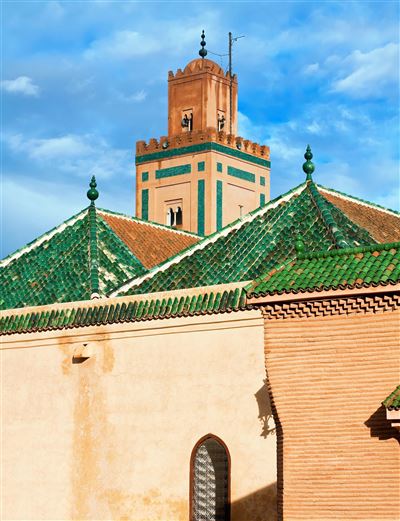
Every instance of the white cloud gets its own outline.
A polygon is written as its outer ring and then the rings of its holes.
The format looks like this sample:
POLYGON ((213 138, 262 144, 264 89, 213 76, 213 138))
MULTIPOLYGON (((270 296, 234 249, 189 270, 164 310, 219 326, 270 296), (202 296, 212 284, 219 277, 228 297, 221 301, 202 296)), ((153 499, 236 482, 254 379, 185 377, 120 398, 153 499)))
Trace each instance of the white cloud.
POLYGON ((158 42, 150 36, 147 36, 136 31, 121 30, 117 31, 112 34, 94 41, 84 53, 84 57, 89 59, 106 58, 126 60, 134 57, 147 55, 161 50, 161 38, 158 42))
POLYGON ((306 128, 309 133, 314 134, 321 134, 323 131, 322 127, 317 121, 313 120, 306 128))
POLYGON ((37 97, 40 91, 39 87, 33 83, 33 81, 30 77, 26 76, 20 76, 13 80, 1 80, 1 88, 7 92, 11 93, 20 94, 37 97))
POLYGON ((304 68, 304 73, 307 74, 313 74, 319 71, 319 63, 314 63, 310 64, 304 68))
POLYGON ((147 92, 142 89, 131 95, 126 95, 119 93, 118 95, 119 97, 122 101, 139 103, 145 100, 147 96, 147 92))
POLYGON ((390 43, 385 46, 378 48, 366 53, 357 50, 351 53, 343 62, 344 68, 347 69, 346 74, 343 78, 336 80, 333 84, 333 91, 346 93, 354 97, 364 97, 375 96, 380 97, 387 88, 392 86, 394 88, 398 80, 399 70, 398 62, 399 58, 399 45, 390 43))
POLYGON ((34 138, 26 139, 20 134, 8 135, 3 137, 10 150, 16 154, 25 154, 33 161, 47 169, 56 163, 58 170, 81 177, 91 175, 95 175, 100 178, 106 179, 119 174, 123 175, 130 171, 131 154, 129 150, 112 148, 105 140, 91 134, 83 135, 75 135, 71 134, 55 138, 39 139, 34 138))

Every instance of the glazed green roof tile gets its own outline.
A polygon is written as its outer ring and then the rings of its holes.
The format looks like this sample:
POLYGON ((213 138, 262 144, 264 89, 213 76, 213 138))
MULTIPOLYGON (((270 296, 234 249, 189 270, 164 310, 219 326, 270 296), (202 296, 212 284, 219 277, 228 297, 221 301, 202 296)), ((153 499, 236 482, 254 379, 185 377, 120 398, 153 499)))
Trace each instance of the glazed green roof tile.
POLYGON ((382 403, 387 409, 392 410, 400 410, 400 384, 382 403))
POLYGON ((36 332, 113 324, 179 317, 184 317, 237 311, 246 309, 246 292, 240 287, 223 290, 216 288, 214 293, 210 288, 196 295, 172 295, 162 298, 151 298, 119 304, 98 304, 99 300, 91 307, 55 309, 51 311, 45 310, 23 314, 9 314, 0 318, 0 335, 10 334, 36 332))
POLYGON ((94 290, 104 294, 128 278, 142 274, 147 271, 136 257, 98 214, 94 208, 86 209, 5 259, 0 263, 1 309, 14 308, 53 303, 89 299, 94 290))
POLYGON ((276 266, 280 266, 284 261, 295 257, 296 235, 301 234, 305 249, 310 252, 337 248, 345 246, 357 246, 377 243, 366 230, 357 225, 319 193, 313 182, 307 182, 233 223, 150 271, 143 276, 128 282, 115 291, 111 292, 111 296, 158 292, 190 287, 205 286, 254 279, 276 266))
POLYGON ((278 269, 274 269, 260 277, 247 287, 248 295, 256 297, 277 294, 327 290, 331 289, 358 288, 381 285, 390 285, 400 282, 400 243, 390 243, 338 250, 332 250, 327 252, 305 253, 299 254, 297 258, 285 264, 278 269))

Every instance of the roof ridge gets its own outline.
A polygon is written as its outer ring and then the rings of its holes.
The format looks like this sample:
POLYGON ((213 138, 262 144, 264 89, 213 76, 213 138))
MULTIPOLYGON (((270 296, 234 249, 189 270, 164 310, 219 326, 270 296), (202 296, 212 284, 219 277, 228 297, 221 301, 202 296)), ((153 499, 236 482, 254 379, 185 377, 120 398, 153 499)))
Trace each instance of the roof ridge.
POLYGON ((319 192, 316 186, 313 181, 308 181, 307 186, 314 204, 319 212, 321 217, 331 234, 333 238, 335 245, 339 248, 345 248, 349 246, 345 238, 333 216, 325 198, 319 192))
POLYGON ((134 279, 128 281, 107 295, 111 297, 117 296, 120 291, 126 291, 132 287, 135 286, 152 277, 157 273, 165 270, 170 266, 177 263, 184 258, 206 247, 207 245, 217 241, 220 237, 224 237, 234 230, 238 229, 244 224, 278 206, 282 201, 289 200, 296 194, 300 194, 306 187, 306 182, 303 183, 285 193, 270 201, 265 205, 251 212, 231 223, 230 223, 220 230, 213 233, 197 243, 176 254, 157 266, 156 266, 143 275, 134 279))
MULTIPOLYGON (((37 290, 42 290, 47 283, 48 281, 48 276, 60 268, 74 252, 77 247, 80 246, 81 242, 76 242, 78 243, 75 243, 74 247, 71 251, 67 252, 67 254, 60 257, 60 261, 57 263, 52 263, 51 267, 47 273, 47 277, 40 282, 40 279, 34 279, 37 284, 37 290)), ((88 218, 88 214, 84 214, 83 220, 84 219, 88 218)), ((73 224, 75 224, 78 220, 79 219, 75 220, 73 224)), ((10 310, 16 309, 14 308, 10 308, 10 310)), ((86 226, 88 225, 84 223, 85 227, 86 226)), ((24 307, 26 306, 21 306, 24 307)))
POLYGON ((142 263, 135 254, 119 236, 102 216, 102 211, 101 213, 97 207, 96 208, 96 214, 97 218, 101 219, 102 225, 113 235, 115 239, 125 250, 144 270, 148 271, 142 263))
POLYGON ((371 202, 355 196, 351 195, 345 193, 332 188, 328 188, 318 184, 316 184, 317 188, 332 194, 337 195, 345 199, 355 201, 363 205, 368 206, 386 213, 390 213, 396 216, 400 216, 400 212, 396 210, 390 209, 376 203, 371 202))
POLYGON ((99 279, 99 261, 98 257, 97 234, 97 228, 96 209, 93 200, 88 210, 89 218, 89 263, 90 281, 91 293, 90 298, 92 299, 100 297, 99 279))
POLYGON ((297 255, 297 259, 315 259, 327 257, 331 256, 335 256, 370 252, 371 251, 376 251, 389 250, 395 248, 400 248, 400 240, 399 242, 385 243, 379 243, 363 246, 351 247, 332 250, 309 252, 304 252, 297 255))
POLYGON ((149 221, 135 217, 125 214, 101 208, 97 208, 97 213, 103 213, 107 214, 131 221, 137 222, 137 223, 151 226, 156 228, 160 228, 168 231, 182 235, 186 235, 200 238, 202 237, 192 232, 188 232, 190 231, 176 229, 169 226, 154 222, 155 221, 149 221))
POLYGON ((18 249, 14 252, 10 254, 0 261, 0 267, 5 267, 13 261, 17 259, 26 253, 41 245, 44 242, 51 239, 57 232, 60 233, 68 226, 72 226, 79 220, 85 218, 85 212, 88 211, 89 207, 87 207, 82 210, 68 219, 64 221, 59 225, 52 228, 24 246, 18 249))

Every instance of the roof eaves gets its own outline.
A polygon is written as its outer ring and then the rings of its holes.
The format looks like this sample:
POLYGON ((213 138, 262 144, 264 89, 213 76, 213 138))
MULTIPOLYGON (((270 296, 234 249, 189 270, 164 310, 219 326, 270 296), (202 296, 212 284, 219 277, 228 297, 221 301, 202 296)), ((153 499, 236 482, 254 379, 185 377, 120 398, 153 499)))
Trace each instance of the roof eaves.
POLYGON ((51 313, 49 306, 32 307, 22 311, 9 310, 0 314, 0 334, 7 335, 21 333, 38 332, 118 323, 144 321, 168 318, 173 318, 224 313, 249 309, 246 303, 246 297, 243 287, 248 281, 244 282, 190 289, 136 296, 120 299, 91 301, 81 302, 78 307, 72 303, 68 303, 55 307, 51 305, 51 313))
POLYGON ((130 289, 153 277, 157 273, 164 271, 170 266, 179 262, 184 258, 190 256, 196 251, 204 249, 208 245, 216 241, 221 237, 227 236, 232 231, 238 229, 246 223, 259 216, 263 215, 283 202, 290 200, 294 196, 300 194, 306 187, 306 183, 302 183, 284 194, 279 196, 260 208, 256 209, 226 226, 220 230, 206 237, 198 243, 192 245, 153 268, 147 273, 138 278, 132 279, 113 291, 107 296, 112 297, 118 296, 122 292, 128 291, 130 289))
POLYGON ((254 291, 259 284, 267 282, 272 276, 281 271, 290 265, 294 266, 297 260, 323 259, 329 257, 334 257, 354 255, 370 252, 387 251, 394 249, 400 250, 400 241, 393 243, 385 243, 324 251, 312 252, 308 252, 298 254, 296 259, 291 259, 278 267, 273 269, 262 275, 249 284, 244 288, 248 298, 256 298, 275 295, 294 294, 326 291, 339 289, 340 290, 357 288, 358 289, 384 286, 397 285, 399 281, 390 279, 385 281, 373 282, 366 282, 350 284, 334 284, 318 286, 311 286, 300 288, 286 288, 281 290, 263 291, 260 292, 254 291))
POLYGON ((396 387, 396 388, 382 403, 387 409, 392 410, 400 410, 400 385, 396 387))

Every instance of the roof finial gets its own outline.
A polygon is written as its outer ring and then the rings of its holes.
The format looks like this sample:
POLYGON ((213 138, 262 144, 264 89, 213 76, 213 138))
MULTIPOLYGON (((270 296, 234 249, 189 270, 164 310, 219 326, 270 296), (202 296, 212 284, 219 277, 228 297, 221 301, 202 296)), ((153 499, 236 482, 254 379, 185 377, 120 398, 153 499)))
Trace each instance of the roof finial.
POLYGON ((207 50, 205 48, 206 45, 205 36, 204 30, 203 29, 201 36, 201 43, 200 41, 201 48, 199 51, 199 55, 200 55, 203 60, 207 54, 207 50))
POLYGON ((99 197, 99 193, 96 188, 97 184, 94 176, 93 175, 90 184, 90 188, 87 193, 87 196, 90 201, 91 199, 91 205, 92 205, 96 204, 93 202, 99 197))
POLYGON ((310 145, 307 145, 306 151, 303 157, 307 160, 306 161, 303 165, 303 170, 306 174, 306 180, 312 180, 311 176, 315 169, 315 165, 310 161, 313 157, 313 155, 311 151, 310 145))

